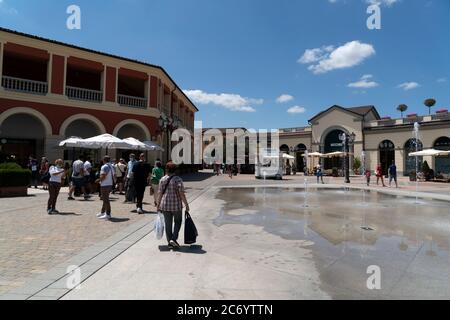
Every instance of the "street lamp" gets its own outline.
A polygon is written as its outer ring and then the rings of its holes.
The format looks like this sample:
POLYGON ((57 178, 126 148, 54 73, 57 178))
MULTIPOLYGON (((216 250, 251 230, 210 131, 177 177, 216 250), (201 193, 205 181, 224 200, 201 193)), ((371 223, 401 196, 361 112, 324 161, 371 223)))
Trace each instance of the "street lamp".
POLYGON ((350 183, 350 154, 349 156, 350 150, 350 145, 353 145, 354 141, 355 141, 356 137, 355 133, 352 132, 349 136, 345 133, 339 136, 339 139, 343 142, 344 148, 344 152, 345 158, 344 162, 345 168, 345 183, 350 183))
POLYGON ((169 162, 169 153, 171 149, 169 145, 170 145, 170 133, 173 128, 174 120, 165 116, 161 116, 158 121, 159 127, 161 132, 164 132, 166 135, 166 163, 169 162))

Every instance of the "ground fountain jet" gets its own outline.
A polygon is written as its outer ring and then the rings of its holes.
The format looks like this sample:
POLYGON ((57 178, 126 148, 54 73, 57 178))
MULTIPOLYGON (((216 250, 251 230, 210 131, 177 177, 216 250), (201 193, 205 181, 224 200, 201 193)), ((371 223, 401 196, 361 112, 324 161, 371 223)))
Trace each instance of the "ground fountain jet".
POLYGON ((308 206, 308 180, 306 177, 304 180, 304 188, 305 192, 304 201, 304 208, 307 208, 308 206))
MULTIPOLYGON (((419 146, 419 131, 420 126, 418 122, 415 122, 414 125, 413 135, 415 146, 416 152, 418 152, 419 146)), ((418 197, 418 188, 419 190, 418 180, 419 166, 418 157, 417 155, 415 156, 416 160, 415 162, 416 166, 416 205, 419 204, 418 197)))

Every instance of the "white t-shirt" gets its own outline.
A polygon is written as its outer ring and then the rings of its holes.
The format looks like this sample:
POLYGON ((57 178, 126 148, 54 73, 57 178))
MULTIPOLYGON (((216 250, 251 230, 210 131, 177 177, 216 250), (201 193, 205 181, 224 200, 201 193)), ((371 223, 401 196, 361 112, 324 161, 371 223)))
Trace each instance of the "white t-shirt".
POLYGON ((91 163, 88 161, 87 160, 84 164, 84 176, 90 176, 91 171, 92 167, 91 163))
POLYGON ((51 182, 60 183, 61 185, 62 177, 65 175, 63 174, 54 175, 54 174, 62 172, 64 172, 64 170, 63 168, 59 168, 56 166, 51 166, 49 170, 50 176, 50 178, 49 182, 51 182))
POLYGON ((79 178, 83 177, 83 174, 82 176, 81 172, 84 167, 84 165, 83 161, 79 160, 76 160, 73 164, 73 170, 72 177, 79 178))
POLYGON ((110 164, 106 164, 101 167, 101 171, 100 174, 102 175, 106 175, 106 178, 102 181, 101 182, 101 187, 113 186, 113 175, 114 169, 112 165, 110 164))

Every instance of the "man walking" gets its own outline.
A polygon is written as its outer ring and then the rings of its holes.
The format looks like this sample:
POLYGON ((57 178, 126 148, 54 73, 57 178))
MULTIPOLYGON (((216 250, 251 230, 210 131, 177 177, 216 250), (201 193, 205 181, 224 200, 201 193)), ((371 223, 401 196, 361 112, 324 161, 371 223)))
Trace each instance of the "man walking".
POLYGON ((114 169, 110 163, 110 157, 106 155, 103 159, 103 166, 101 167, 100 176, 99 180, 101 189, 101 196, 103 203, 101 211, 97 216, 100 219, 107 220, 111 220, 111 210, 110 199, 109 197, 113 187, 114 181, 114 169))
POLYGON ((135 192, 133 180, 133 167, 136 162, 134 154, 130 154, 129 157, 129 161, 127 165, 126 186, 126 196, 125 203, 128 202, 134 202, 136 197, 135 192))
POLYGON ((28 165, 28 169, 31 170, 31 183, 34 188, 37 189, 37 185, 38 175, 39 170, 38 165, 39 165, 37 159, 36 159, 32 156, 30 156, 29 159, 28 165))
POLYGON ((393 161, 391 166, 389 168, 389 187, 391 187, 391 183, 393 179, 394 180, 396 185, 396 188, 398 188, 397 175, 397 169, 395 163, 395 161, 393 161))
POLYGON ((134 186, 136 193, 136 198, 137 200, 136 205, 138 214, 144 214, 143 207, 143 199, 145 192, 146 187, 148 183, 150 171, 150 166, 145 160, 145 156, 142 152, 139 157, 139 161, 134 164, 132 169, 134 186))
POLYGON ((91 178, 92 166, 90 158, 87 158, 85 162, 84 163, 84 178, 86 194, 89 195, 91 194, 91 178))
POLYGON ((80 189, 81 191, 84 195, 84 200, 88 200, 88 196, 85 189, 85 185, 84 168, 83 156, 79 156, 78 160, 74 161, 73 165, 72 166, 72 183, 69 192, 68 200, 75 200, 73 196, 74 192, 76 188, 80 189))

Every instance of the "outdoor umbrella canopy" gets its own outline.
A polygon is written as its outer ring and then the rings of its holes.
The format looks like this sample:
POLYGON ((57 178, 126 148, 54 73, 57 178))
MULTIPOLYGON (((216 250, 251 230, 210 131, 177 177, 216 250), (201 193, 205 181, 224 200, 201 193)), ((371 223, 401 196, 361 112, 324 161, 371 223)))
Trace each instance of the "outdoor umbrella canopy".
POLYGON ((308 156, 311 157, 322 157, 323 155, 322 153, 316 152, 311 152, 313 153, 308 153, 308 156))
POLYGON ((164 152, 164 149, 162 147, 155 143, 151 141, 146 141, 142 142, 147 146, 148 149, 145 150, 154 151, 160 151, 164 152))
POLYGON ((129 145, 133 147, 133 149, 140 150, 149 150, 149 147, 144 143, 135 138, 130 137, 122 140, 124 141, 129 144, 129 145))
POLYGON ((82 138, 78 137, 71 137, 67 139, 62 141, 59 143, 59 147, 74 148, 82 148, 85 146, 84 141, 82 138))
POLYGON ((112 135, 108 134, 104 134, 102 135, 101 135, 86 139, 83 141, 87 148, 95 148, 118 149, 132 149, 135 147, 125 141, 118 138, 112 135))
POLYGON ((422 151, 410 153, 409 154, 410 157, 417 156, 446 156, 450 155, 450 151, 437 150, 433 149, 428 149, 422 151))
POLYGON ((322 157, 340 157, 345 156, 345 153, 343 152, 341 152, 337 151, 339 152, 334 152, 322 155, 324 156, 322 157))
POLYGON ((284 159, 295 160, 295 157, 287 154, 283 154, 283 157, 284 159))

